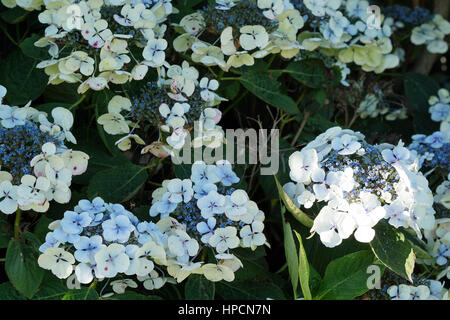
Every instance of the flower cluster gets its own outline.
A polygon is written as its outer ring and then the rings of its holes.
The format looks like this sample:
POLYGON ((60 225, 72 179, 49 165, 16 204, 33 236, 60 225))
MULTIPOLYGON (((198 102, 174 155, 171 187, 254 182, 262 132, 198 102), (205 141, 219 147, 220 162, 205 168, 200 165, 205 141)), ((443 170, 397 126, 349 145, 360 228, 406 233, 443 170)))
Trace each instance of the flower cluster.
POLYGON ((432 20, 414 28, 412 31, 411 37, 410 39, 413 44, 418 45, 426 45, 429 52, 437 54, 445 54, 448 50, 448 44, 444 37, 450 34, 450 22, 446 20, 440 15, 435 15, 432 20))
POLYGON ((391 300, 448 300, 448 290, 444 288, 444 283, 434 280, 430 280, 425 284, 416 286, 403 284, 398 285, 394 285, 388 288, 387 292, 391 300))
POLYGON ((240 260, 232 253, 233 249, 240 247, 255 249, 265 244, 266 239, 263 233, 264 225, 264 213, 260 210, 255 202, 251 201, 244 190, 234 188, 233 185, 239 182, 239 178, 233 171, 230 163, 224 160, 220 160, 214 165, 208 165, 203 162, 197 162, 192 165, 192 173, 190 179, 179 179, 165 180, 162 187, 154 191, 152 205, 150 209, 150 216, 161 216, 160 224, 168 225, 164 232, 168 237, 168 258, 173 267, 167 270, 177 281, 181 281, 191 273, 201 274, 211 281, 232 281, 234 277, 234 272, 242 266, 240 260), (202 253, 212 252, 218 263, 203 263, 207 261, 195 259, 202 253))
POLYGON ((176 51, 181 52, 192 50, 192 60, 207 66, 217 66, 226 71, 233 67, 238 68, 245 65, 252 66, 255 58, 262 58, 270 54, 280 53, 284 58, 293 58, 299 51, 300 47, 296 37, 298 32, 304 25, 303 18, 289 1, 277 0, 240 0, 238 1, 216 1, 216 5, 210 5, 195 13, 185 16, 180 22, 178 26, 182 34, 174 40, 174 47, 176 51))
POLYGON ((450 150, 450 127, 448 124, 450 121, 450 95, 447 89, 440 89, 437 96, 430 97, 429 102, 430 106, 429 111, 431 115, 431 119, 436 122, 441 122, 440 131, 437 131, 430 135, 418 134, 412 136, 412 142, 408 148, 418 155, 419 161, 419 167, 435 171, 433 170, 439 169, 443 172, 443 176, 446 176, 450 171, 450 164, 449 160, 450 150))
MULTIPOLYGON (((46 236, 46 241, 39 249, 42 253, 38 259, 39 266, 50 271, 59 278, 64 279, 75 273, 76 278, 80 283, 85 284, 92 282, 94 278, 100 279, 133 276, 137 276, 137 280, 141 281, 147 290, 160 289, 168 280, 164 275, 163 267, 167 266, 167 259, 166 254, 167 238, 153 222, 141 222, 121 205, 106 203, 100 198, 96 198, 91 201, 87 200, 80 200, 74 211, 65 211, 63 219, 52 222, 49 226, 50 231, 46 236)), ((111 282, 114 292, 123 293, 126 287, 136 288, 137 284, 132 279, 119 279, 111 282)))
POLYGON ((405 24, 416 26, 429 22, 433 19, 434 15, 427 9, 420 7, 416 7, 413 9, 409 7, 401 5, 395 5, 391 6, 384 7, 383 13, 388 17, 392 17, 395 21, 405 24))
POLYGON ((381 115, 385 116, 385 119, 389 121, 394 121, 398 119, 407 119, 407 111, 406 107, 398 108, 391 108, 390 104, 384 99, 382 90, 375 90, 374 93, 370 93, 366 94, 364 98, 359 105, 357 111, 361 118, 364 119, 369 117, 374 118, 381 115))
POLYGON ((6 7, 11 9, 17 7, 23 8, 24 9, 28 11, 36 10, 40 10, 44 2, 43 0, 1 0, 1 3, 6 7))
POLYGON ((434 197, 435 203, 437 203, 441 205, 447 209, 450 209, 450 174, 449 172, 446 178, 436 189, 435 195, 434 197))
POLYGON ((108 113, 99 117, 98 123, 102 125, 107 133, 114 135, 121 134, 127 134, 118 140, 116 144, 123 152, 131 148, 131 140, 144 146, 145 142, 135 131, 149 124, 160 129, 159 139, 142 149, 142 153, 150 152, 159 157, 164 157, 183 147, 186 137, 194 130, 194 138, 192 142, 195 148, 207 145, 213 147, 220 145, 224 136, 222 128, 218 124, 221 118, 221 112, 215 106, 224 100, 215 92, 220 85, 217 80, 204 77, 199 80, 199 72, 185 61, 180 65, 173 65, 167 68, 167 72, 161 67, 161 75, 158 81, 148 83, 140 89, 140 92, 129 99, 118 95, 112 98, 108 105, 108 113))
POLYGON ((309 17, 305 23, 311 31, 304 31, 297 36, 303 49, 310 51, 320 50, 329 56, 334 56, 340 62, 344 64, 354 63, 362 68, 366 72, 380 73, 385 70, 397 67, 400 62, 398 55, 393 50, 393 45, 391 39, 395 23, 392 18, 386 18, 382 15, 378 16, 372 12, 368 1, 352 0, 335 0, 331 1, 319 0, 306 0, 303 4, 296 6, 309 17))
MULTIPOLYGON (((421 261, 421 262, 429 265, 433 265, 433 270, 441 270, 437 276, 438 280, 444 277, 450 280, 450 218, 447 217, 445 218, 436 219, 435 225, 433 229, 428 231, 424 234, 426 241, 428 251, 432 259, 428 260, 421 261)), ((448 210, 448 206, 446 209, 448 210)))
POLYGON ((320 135, 300 151, 295 152, 289 157, 290 177, 294 182, 287 183, 283 188, 298 207, 311 208, 315 202, 326 202, 315 219, 311 231, 319 234, 322 242, 328 247, 335 247, 354 233, 356 240, 369 243, 375 236, 374 226, 382 219, 388 219, 389 223, 395 227, 412 227, 421 238, 421 229, 430 230, 434 225, 433 196, 425 178, 417 169, 416 161, 401 142, 396 146, 386 144, 373 146, 364 141, 364 134, 334 126, 320 135))
POLYGON ((167 26, 163 23, 172 12, 173 8, 170 0, 149 1, 131 0, 65 0, 63 1, 45 1, 46 9, 39 14, 39 22, 49 25, 45 30, 45 36, 34 44, 38 47, 49 47, 49 53, 52 58, 38 63, 37 68, 44 68, 45 72, 49 77, 49 84, 58 84, 64 82, 79 83, 78 92, 83 93, 90 89, 101 90, 107 87, 109 83, 122 84, 132 80, 140 80, 144 78, 149 68, 160 68, 165 62, 165 51, 168 42, 163 38, 167 26))
MULTIPOLYGON (((80 175, 86 171, 89 157, 85 153, 69 149, 64 144, 64 139, 75 144, 76 140, 70 131, 73 123, 73 114, 65 108, 57 107, 52 110, 53 123, 48 120, 46 114, 29 106, 31 102, 23 107, 11 106, 0 103, 0 211, 6 214, 13 214, 17 209, 44 212, 48 210, 50 201, 54 200, 59 203, 68 203, 71 197, 70 185, 73 175, 80 175)), ((5 87, 0 87, 1 94, 0 101, 6 93, 5 87)))

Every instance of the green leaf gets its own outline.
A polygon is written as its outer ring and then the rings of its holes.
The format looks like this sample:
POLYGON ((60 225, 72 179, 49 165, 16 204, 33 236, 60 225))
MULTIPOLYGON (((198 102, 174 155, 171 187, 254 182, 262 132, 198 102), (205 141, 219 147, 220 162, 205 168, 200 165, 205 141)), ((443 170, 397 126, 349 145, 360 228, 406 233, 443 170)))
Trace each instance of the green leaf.
POLYGON ((230 100, 236 98, 239 92, 241 87, 239 82, 237 81, 229 81, 222 83, 218 91, 219 95, 230 100))
POLYGON ((148 175, 145 168, 130 163, 117 167, 101 171, 94 175, 89 185, 87 193, 89 198, 94 198, 98 196, 102 197, 105 201, 110 202, 120 203, 128 200, 135 195, 144 184, 146 182, 148 175))
POLYGON ((283 189, 278 180, 276 176, 274 174, 274 177, 280 197, 282 200, 288 211, 300 222, 307 227, 310 228, 313 226, 313 220, 293 203, 292 201, 283 189))
POLYGON ((0 17, 6 22, 10 24, 16 24, 22 21, 27 17, 30 12, 25 10, 18 6, 15 7, 11 9, 8 9, 0 13, 0 17))
POLYGON ((294 114, 298 113, 299 111, 295 102, 288 96, 282 93, 280 89, 281 83, 277 81, 270 77, 268 73, 264 72, 256 71, 252 71, 245 74, 240 77, 239 80, 245 88, 251 92, 260 99, 269 104, 273 106, 281 109, 289 113, 294 114))
POLYGON ((40 243, 38 239, 31 233, 24 232, 18 240, 11 240, 6 253, 6 259, 5 268, 9 279, 16 289, 27 298, 31 298, 37 291, 42 281, 44 274, 44 269, 40 268, 37 262, 39 254, 38 248, 40 243))
POLYGON ((269 298, 277 300, 281 300, 285 299, 283 291, 277 286, 272 282, 257 280, 250 280, 238 281, 234 280, 236 281, 230 282, 221 281, 216 284, 216 293, 226 300, 265 300, 269 298))
POLYGON ((48 270, 46 270, 44 276, 42 283, 37 292, 33 297, 33 300, 61 300, 63 297, 69 290, 66 279, 59 279, 48 270))
POLYGON ((297 297, 297 289, 299 281, 299 259, 297 254, 297 250, 292 231, 290 224, 286 221, 284 216, 286 210, 283 205, 281 214, 283 223, 284 243, 285 254, 289 273, 290 278, 293 289, 295 300, 297 297))
POLYGON ((63 103, 72 104, 79 100, 82 96, 77 93, 77 89, 79 84, 75 83, 64 83, 66 82, 56 85, 48 85, 45 89, 43 96, 48 101, 55 101, 63 103))
POLYGON ((12 282, 5 282, 0 284, 0 300, 26 300, 26 298, 17 291, 11 283, 12 282))
POLYGON ((323 62, 318 59, 307 59, 299 61, 291 62, 286 68, 283 72, 287 73, 293 77, 296 80, 305 85, 309 87, 314 88, 330 87, 336 85, 340 80, 340 74, 336 68, 331 69, 327 69, 323 62))
POLYGON ((33 34, 32 36, 25 39, 19 46, 23 53, 27 56, 40 61, 48 59, 50 59, 50 56, 48 52, 48 47, 37 47, 33 44, 38 40, 43 37, 37 34, 33 34))
POLYGON ((43 243, 45 242, 45 238, 48 232, 49 232, 49 228, 48 227, 50 223, 54 221, 46 216, 47 215, 42 215, 39 219, 34 229, 34 235, 43 243))
POLYGON ((94 288, 90 288, 92 286, 86 287, 85 286, 78 289, 69 290, 62 298, 62 300, 99 300, 99 296, 97 292, 96 292, 94 288))
POLYGON ((305 250, 303 246, 303 244, 302 239, 300 234, 294 230, 295 233, 299 242, 299 260, 298 264, 299 266, 298 270, 301 287, 303 294, 305 300, 312 300, 312 296, 311 294, 309 282, 310 276, 310 271, 309 264, 305 250))
POLYGON ((318 292, 314 298, 316 300, 349 300, 361 295, 368 291, 367 281, 370 275, 367 272, 367 268, 374 263, 374 256, 372 252, 368 250, 353 253, 337 259, 333 261, 328 265, 323 279, 319 288, 318 292))
POLYGON ((203 275, 199 275, 193 274, 188 279, 185 286, 185 298, 188 300, 213 300, 215 292, 215 284, 212 282, 207 280, 203 275))
POLYGON ((38 61, 32 58, 25 56, 20 49, 16 49, 0 64, 0 83, 7 88, 6 101, 12 105, 21 105, 25 104, 29 101, 37 98, 44 92, 48 78, 42 70, 36 68, 38 61))
POLYGON ((412 282, 412 273, 414 269, 415 259, 414 251, 410 242, 406 239, 405 235, 385 222, 380 222, 374 228, 376 232, 374 239, 370 243, 372 250, 378 259, 388 268, 399 275, 412 282))

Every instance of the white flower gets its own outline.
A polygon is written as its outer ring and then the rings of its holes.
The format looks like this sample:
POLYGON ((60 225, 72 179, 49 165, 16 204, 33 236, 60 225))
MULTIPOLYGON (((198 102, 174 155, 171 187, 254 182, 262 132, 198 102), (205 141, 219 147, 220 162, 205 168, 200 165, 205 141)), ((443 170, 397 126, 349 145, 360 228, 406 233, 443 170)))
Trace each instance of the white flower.
POLYGON ((292 154, 289 158, 290 175, 291 179, 297 182, 302 183, 309 183, 311 174, 318 166, 318 158, 316 150, 312 149, 303 149, 301 152, 297 151, 292 154))
POLYGON ((210 183, 214 184, 221 180, 220 179, 217 174, 216 166, 212 165, 208 165, 201 161, 196 161, 192 166, 192 171, 190 179, 191 179, 194 184, 199 184, 197 185, 203 184, 210 183))
POLYGON ((139 281, 143 281, 143 285, 145 289, 150 290, 156 290, 162 288, 167 281, 167 278, 161 277, 156 270, 152 270, 149 274, 148 276, 142 278, 138 277, 139 281))
POLYGON ((264 225, 261 221, 256 221, 251 224, 252 225, 247 225, 243 227, 240 231, 240 236, 242 239, 242 243, 244 247, 251 247, 252 250, 255 250, 257 246, 261 246, 265 243, 266 239, 263 233, 264 225))
POLYGON ((194 192, 192 188, 192 181, 189 179, 183 179, 185 180, 177 179, 173 179, 168 183, 167 188, 167 189, 170 194, 168 198, 168 200, 172 202, 173 203, 178 203, 182 202, 187 203, 192 199, 194 192))
POLYGON ((400 201, 396 200, 391 204, 387 206, 385 206, 386 214, 385 218, 390 220, 389 221, 389 225, 390 224, 397 228, 401 226, 402 227, 407 227, 409 218, 410 218, 409 213, 404 207, 401 203, 400 201))
POLYGON ((235 276, 232 269, 227 266, 223 265, 218 265, 210 263, 201 267, 202 272, 206 279, 210 280, 208 281, 216 282, 224 280, 228 282, 234 281, 235 277, 235 276))
POLYGON ((219 88, 219 84, 217 80, 213 79, 214 80, 209 80, 209 79, 205 77, 203 78, 202 78, 199 85, 202 90, 200 94, 201 94, 202 99, 207 102, 212 102, 218 97, 216 93, 212 92, 213 91, 217 90, 219 88))
POLYGON ((24 108, 11 107, 7 105, 0 105, 0 113, 1 125, 5 128, 13 128, 16 126, 20 125, 24 125, 27 115, 27 108, 23 107, 24 108))
POLYGON ((125 272, 128 268, 130 264, 130 260, 125 252, 125 248, 122 244, 113 243, 108 246, 102 249, 96 253, 94 257, 97 265, 98 271, 103 277, 112 278, 116 276, 119 273, 125 272))
POLYGON ((324 245, 331 248, 341 244, 342 240, 348 238, 353 232, 356 226, 355 222, 352 216, 342 211, 334 210, 326 205, 319 213, 319 215, 315 218, 311 232, 317 232, 319 235, 321 240, 324 245))
POLYGON ((356 137, 352 135, 345 134, 340 137, 337 137, 332 140, 332 148, 340 154, 343 155, 349 155, 353 154, 361 148, 361 144, 357 141, 356 137))
POLYGON ((106 20, 101 19, 96 21, 95 23, 86 23, 84 24, 81 32, 83 37, 88 41, 90 45, 96 48, 101 48, 108 40, 112 39, 113 35, 111 31, 108 29, 108 24, 106 20))
POLYGON ((225 196, 222 195, 213 190, 208 193, 208 195, 198 199, 197 204, 198 207, 201 211, 201 215, 206 219, 210 218, 216 214, 220 214, 224 213, 225 209, 224 207, 226 200, 225 196))
POLYGON ((39 266, 44 269, 49 270, 56 276, 61 279, 65 279, 71 275, 73 270, 73 265, 75 262, 73 255, 61 248, 48 248, 44 253, 39 256, 38 261, 39 266))
POLYGON ((226 202, 224 211, 226 216, 233 221, 237 221, 241 220, 241 217, 247 214, 247 209, 245 205, 249 200, 247 193, 243 190, 237 190, 234 191, 231 195, 226 197, 226 202))
POLYGON ((185 140, 189 133, 189 131, 185 129, 181 128, 176 128, 173 132, 166 140, 169 145, 173 148, 177 150, 181 149, 185 143, 185 140))
POLYGON ((149 41, 144 49, 142 54, 145 60, 143 63, 148 65, 152 67, 158 67, 163 65, 165 61, 165 53, 164 51, 167 47, 167 41, 164 39, 153 39, 149 41))
POLYGON ((101 115, 97 120, 98 123, 103 126, 104 130, 109 134, 115 135, 120 134, 128 134, 130 131, 129 127, 125 119, 121 114, 117 113, 108 113, 101 115))
POLYGON ((281 14, 284 9, 284 7, 283 0, 258 0, 257 4, 260 9, 267 9, 263 11, 264 16, 271 20, 275 20, 277 15, 281 14))
POLYGON ((264 27, 259 25, 253 26, 245 26, 239 29, 241 34, 239 40, 240 44, 244 50, 252 50, 256 48, 263 48, 268 44, 269 40, 269 36, 267 32, 264 27))
POLYGON ((118 294, 123 294, 125 291, 127 287, 133 288, 137 288, 137 283, 134 281, 130 279, 120 279, 122 280, 117 280, 113 281, 110 283, 114 292, 118 294))
POLYGON ((240 243, 239 237, 237 237, 237 229, 234 227, 229 226, 229 227, 222 228, 216 229, 213 236, 211 236, 208 243, 215 248, 218 253, 222 253, 230 249, 238 247, 240 243))
POLYGON ((216 225, 216 219, 213 217, 207 218, 207 222, 201 221, 203 222, 198 223, 196 226, 197 231, 202 235, 201 240, 204 243, 208 243, 208 242, 210 238, 214 233, 214 229, 216 225))
POLYGON ((13 186, 10 181, 5 180, 7 181, 0 182, 0 211, 4 213, 5 214, 10 214, 14 213, 17 209, 18 208, 17 197, 17 186, 13 186))
POLYGON ((408 149, 404 147, 400 146, 396 146, 393 150, 387 149, 386 149, 382 151, 382 155, 384 160, 390 163, 393 163, 401 161, 405 161, 409 159, 410 153, 408 149))
POLYGON ((199 244, 196 240, 191 238, 187 233, 181 230, 175 230, 175 234, 169 236, 167 242, 170 253, 174 254, 180 262, 186 263, 189 261, 189 257, 195 256, 198 252, 199 248, 199 244))

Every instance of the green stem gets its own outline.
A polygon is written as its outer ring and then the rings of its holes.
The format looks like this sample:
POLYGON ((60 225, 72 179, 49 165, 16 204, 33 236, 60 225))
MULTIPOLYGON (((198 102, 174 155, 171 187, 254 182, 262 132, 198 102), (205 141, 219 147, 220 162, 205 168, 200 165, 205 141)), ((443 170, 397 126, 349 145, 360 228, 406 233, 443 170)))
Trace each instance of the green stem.
POLYGON ((19 46, 18 44, 12 37, 8 32, 5 27, 4 27, 0 25, 0 27, 6 36, 15 46, 19 46))
POLYGON ((6 258, 0 258, 0 262, 6 262, 6 258))
POLYGON ((278 274, 282 272, 286 269, 287 269, 288 266, 286 262, 279 270, 274 273, 278 274))
POLYGON ((88 94, 84 94, 81 98, 69 107, 68 110, 70 111, 74 108, 80 104, 86 99, 87 95, 88 94))
POLYGON ((220 79, 223 81, 230 81, 239 80, 239 78, 237 77, 224 77, 220 79))
POLYGON ((21 210, 19 209, 17 209, 16 214, 16 216, 14 224, 14 238, 16 241, 19 237, 20 232, 21 234, 20 226, 21 214, 21 210))

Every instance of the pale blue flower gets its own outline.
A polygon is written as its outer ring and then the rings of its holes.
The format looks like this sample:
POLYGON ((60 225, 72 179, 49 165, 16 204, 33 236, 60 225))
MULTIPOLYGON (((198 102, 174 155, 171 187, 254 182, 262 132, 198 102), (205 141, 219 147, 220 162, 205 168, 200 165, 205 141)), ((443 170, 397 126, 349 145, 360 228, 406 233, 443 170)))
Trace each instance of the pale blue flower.
POLYGON ((102 244, 102 236, 96 235, 91 237, 81 236, 79 240, 73 244, 76 249, 74 256, 79 262, 86 263, 91 263, 95 262, 94 257, 95 253, 96 253, 102 248, 106 246, 102 244))
POLYGON ((135 228, 128 217, 124 215, 121 215, 114 218, 114 217, 102 223, 103 233, 103 237, 107 242, 116 241, 122 243, 126 242, 129 238, 131 233, 135 230, 135 228))
POLYGON ((210 191, 208 195, 198 200, 197 203, 198 208, 201 210, 201 214, 206 220, 216 214, 220 214, 224 213, 224 207, 226 199, 225 196, 221 195, 215 191, 210 191))
POLYGON ((70 211, 66 211, 64 215, 64 217, 61 221, 61 226, 64 231, 68 233, 75 234, 79 234, 84 230, 82 229, 88 226, 89 226, 92 220, 88 212, 76 213, 78 212, 70 211))
POLYGON ((45 250, 51 247, 57 247, 62 243, 57 239, 56 239, 53 232, 50 232, 46 234, 45 241, 39 248, 40 253, 41 252, 45 252, 45 250))
POLYGON ((225 186, 230 186, 235 183, 238 183, 240 179, 239 178, 234 172, 231 165, 228 161, 224 160, 223 160, 216 162, 216 169, 217 167, 216 173, 219 178, 221 183, 225 186))
POLYGON ((198 223, 196 227, 199 233, 202 235, 201 240, 204 243, 208 243, 208 242, 210 238, 214 233, 214 229, 216 225, 216 219, 213 217, 209 217, 211 218, 208 218, 207 222, 201 221, 203 222, 198 223))

